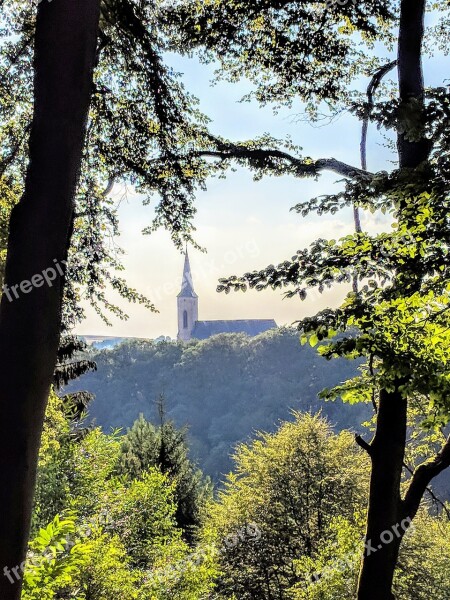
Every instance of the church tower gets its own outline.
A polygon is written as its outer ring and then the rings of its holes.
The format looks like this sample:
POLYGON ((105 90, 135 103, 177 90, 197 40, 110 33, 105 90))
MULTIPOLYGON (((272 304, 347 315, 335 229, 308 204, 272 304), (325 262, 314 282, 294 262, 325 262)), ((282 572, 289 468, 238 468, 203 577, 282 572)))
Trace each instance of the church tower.
POLYGON ((195 324, 198 319, 198 297, 194 290, 190 265, 187 249, 186 248, 184 267, 181 290, 177 297, 178 321, 178 340, 187 341, 191 339, 191 335, 195 324))

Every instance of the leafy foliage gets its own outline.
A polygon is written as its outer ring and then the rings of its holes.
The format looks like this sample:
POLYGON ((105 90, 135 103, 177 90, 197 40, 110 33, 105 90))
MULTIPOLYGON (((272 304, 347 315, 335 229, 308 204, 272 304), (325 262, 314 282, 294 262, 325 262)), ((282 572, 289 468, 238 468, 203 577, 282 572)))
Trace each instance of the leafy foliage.
POLYGON ((5 263, 6 263, 6 253, 9 228, 9 220, 13 206, 17 203, 19 190, 16 184, 9 178, 4 177, 2 172, 0 176, 0 288, 3 287, 5 263))
MULTIPOLYGON (((266 136, 261 140, 233 143, 223 141, 217 152, 204 151, 204 156, 217 156, 227 169, 232 161, 248 165, 258 176, 292 174, 299 177, 314 176, 322 169, 336 170, 347 177, 342 192, 311 200, 294 208, 305 217, 312 211, 334 213, 347 205, 390 212, 394 221, 393 231, 374 236, 359 231, 338 241, 321 239, 277 266, 221 280, 218 291, 289 288, 286 296, 305 298, 310 288, 321 290, 336 284, 360 282, 360 289, 338 309, 325 311, 313 318, 303 320, 298 326, 313 344, 342 332, 347 336, 321 350, 326 357, 368 358, 365 375, 337 388, 336 392, 350 401, 366 400, 379 389, 392 390, 400 380, 401 392, 409 396, 419 395, 428 398, 423 407, 429 425, 441 426, 449 420, 448 391, 449 371, 444 348, 448 347, 448 200, 448 90, 443 87, 428 89, 425 98, 395 99, 396 89, 392 85, 381 103, 369 104, 354 88, 353 76, 369 72, 375 65, 363 57, 375 40, 390 47, 389 27, 398 15, 397 3, 360 2, 334 3, 264 2, 253 4, 231 0, 202 3, 185 0, 165 13, 166 22, 179 33, 172 44, 180 51, 197 51, 207 60, 218 59, 220 66, 219 73, 234 81, 244 77, 254 82, 253 92, 260 103, 291 104, 298 99, 316 106, 324 99, 332 105, 341 104, 361 118, 374 121, 381 127, 394 129, 403 141, 420 142, 429 160, 413 169, 402 169, 372 174, 335 161, 298 156, 299 149, 266 136)), ((443 25, 448 12, 446 3, 427 3, 428 10, 435 10, 443 25)), ((432 33, 438 43, 443 30, 434 27, 432 33)))
POLYGON ((62 400, 52 392, 49 398, 41 441, 36 489, 35 493, 32 532, 36 533, 38 529, 51 522, 53 518, 67 507, 70 491, 70 484, 75 461, 73 447, 70 442, 70 427, 64 415, 62 400))
MULTIPOLYGON (((313 557, 304 556, 296 562, 297 573, 301 581, 292 588, 292 598, 298 600, 339 600, 345 597, 353 597, 356 591, 359 563, 363 545, 364 519, 360 517, 352 523, 343 517, 338 517, 330 523, 330 537, 325 537, 313 557), (312 579, 313 573, 317 578, 312 579)), ((431 517, 424 508, 415 519, 413 528, 407 533, 402 547, 394 584, 395 597, 399 600, 426 600, 431 597, 442 600, 448 596, 449 580, 448 564, 449 522, 446 517, 431 517)))
MULTIPOLYGON (((113 241, 119 233, 117 215, 118 202, 110 196, 114 188, 124 191, 130 183, 149 205, 155 195, 160 199, 154 204, 154 218, 147 231, 160 227, 166 228, 178 246, 191 239, 195 189, 203 184, 206 170, 194 161, 179 160, 180 150, 193 150, 208 137, 206 126, 207 120, 197 108, 197 100, 186 92, 177 73, 165 63, 165 44, 159 31, 159 14, 152 3, 138 3, 131 0, 109 0, 101 2, 101 16, 97 47, 97 59, 81 174, 73 217, 73 232, 69 254, 63 320, 65 332, 85 316, 79 300, 86 298, 98 313, 108 320, 108 312, 125 319, 126 313, 108 299, 106 288, 112 290, 131 302, 139 302, 151 310, 156 309, 149 299, 128 285, 120 275, 123 268, 120 259, 121 251, 113 241)), ((0 78, 2 85, 0 108, 2 219, 7 222, 12 207, 22 195, 27 158, 27 145, 32 113, 33 70, 32 65, 33 43, 37 6, 13 0, 2 2, 2 25, 0 44, 0 78)))
POLYGON ((291 105, 296 97, 309 103, 311 110, 323 101, 331 105, 344 95, 346 87, 356 76, 366 62, 367 48, 386 31, 393 18, 393 3, 374 0, 370 2, 319 2, 313 3, 260 0, 250 3, 239 0, 214 0, 201 3, 188 0, 168 7, 168 3, 162 3, 163 22, 167 23, 168 46, 183 52, 197 48, 206 61, 218 60, 220 67, 218 74, 232 81, 247 78, 255 85, 252 94, 262 104, 270 103, 291 105), (179 36, 173 34, 174 27, 179 36))
POLYGON ((51 600, 56 597, 60 590, 65 590, 73 586, 80 574, 81 569, 87 564, 90 558, 90 545, 78 540, 68 544, 68 537, 76 534, 75 516, 70 515, 62 519, 57 515, 45 529, 41 529, 37 535, 30 543, 30 550, 27 560, 27 566, 24 573, 23 600, 51 600))
POLYGON ((149 470, 142 479, 133 481, 124 495, 124 489, 119 486, 115 491, 111 508, 111 516, 120 537, 132 561, 133 566, 141 568, 150 568, 158 555, 164 551, 169 541, 176 543, 180 538, 181 531, 175 532, 175 506, 173 498, 174 485, 169 485, 166 477, 156 470, 149 470))
MULTIPOLYGON (((322 417, 295 413, 293 422, 283 423, 275 434, 259 434, 253 442, 239 445, 236 451, 234 473, 230 473, 216 500, 211 498, 199 530, 189 545, 183 539, 183 531, 176 523, 177 499, 176 492, 177 480, 146 463, 156 456, 158 429, 142 418, 138 420, 128 444, 114 432, 107 436, 97 427, 81 438, 69 435, 70 423, 60 399, 53 395, 49 403, 41 451, 38 493, 35 504, 34 529, 24 576, 23 600, 74 598, 81 600, 114 600, 118 597, 141 600, 197 600, 205 597, 226 598, 278 597, 314 600, 350 597, 356 581, 357 563, 345 560, 349 552, 360 552, 369 472, 367 456, 356 445, 348 431, 335 435, 322 417), (135 466, 130 449, 140 457, 139 470, 132 475, 116 476, 119 461, 127 447, 124 465, 135 466), (47 472, 56 473, 65 487, 62 495, 44 478, 47 472), (327 574, 311 586, 311 576, 318 572, 327 574)), ((432 592, 438 600, 444 599, 448 585, 448 520, 430 515, 424 506, 417 520, 417 530, 407 537, 396 574, 396 591, 400 600, 426 600, 432 592)), ((423 435, 416 443, 417 454, 423 455, 429 445, 440 441, 423 435)))
POLYGON ((353 522, 353 514, 365 504, 368 479, 368 458, 357 448, 351 435, 344 433, 333 435, 329 426, 323 419, 309 414, 297 414, 293 423, 283 423, 275 434, 261 434, 252 444, 239 446, 234 457, 236 465, 235 472, 227 476, 224 490, 219 493, 218 502, 212 506, 206 530, 222 548, 220 559, 221 576, 217 584, 218 598, 229 598, 233 593, 240 598, 288 598, 288 589, 298 580, 292 561, 300 556, 314 556, 326 536, 331 521, 341 514, 353 522), (237 536, 251 522, 259 532, 258 536, 251 535, 237 536))
POLYGON ((130 567, 130 559, 117 534, 102 534, 90 541, 90 560, 84 565, 79 575, 80 588, 83 589, 83 596, 77 596, 78 598, 91 599, 113 600, 120 597, 131 600, 139 598, 139 584, 140 574, 132 571, 130 567))
POLYGON ((171 480, 158 469, 150 467, 142 470, 139 479, 116 475, 121 446, 116 433, 107 436, 98 428, 91 430, 82 438, 67 435, 69 426, 61 400, 53 396, 49 404, 41 454, 38 491, 35 502, 34 521, 35 536, 31 542, 24 578, 25 583, 23 595, 24 600, 75 598, 82 600, 112 600, 118 597, 152 600, 156 598, 181 598, 193 600, 211 588, 215 571, 215 549, 207 548, 199 553, 199 561, 183 538, 183 530, 176 525, 176 480, 171 480), (46 476, 48 472, 56 474, 56 485, 49 485, 46 476), (58 482, 64 482, 64 493, 58 493, 58 482), (71 461, 64 460, 68 454, 71 461))
POLYGON ((291 287, 287 295, 305 297, 309 288, 323 289, 335 283, 349 282, 355 275, 363 284, 358 294, 350 294, 340 308, 326 310, 311 318, 304 319, 298 326, 313 344, 331 337, 340 332, 346 334, 322 347, 321 352, 325 357, 368 358, 368 366, 364 376, 350 381, 335 391, 344 397, 366 399, 371 389, 392 389, 394 382, 400 380, 403 393, 409 396, 419 395, 429 400, 423 404, 423 412, 429 415, 428 422, 439 426, 449 421, 448 397, 450 376, 448 361, 448 296, 450 289, 447 270, 448 234, 447 220, 448 208, 445 178, 430 166, 415 173, 414 184, 405 186, 405 178, 411 179, 411 173, 380 176, 384 195, 390 196, 394 215, 397 219, 394 223, 392 232, 373 237, 363 233, 345 237, 340 242, 319 240, 308 250, 300 251, 290 261, 223 282, 221 289, 253 287, 257 289, 291 287))

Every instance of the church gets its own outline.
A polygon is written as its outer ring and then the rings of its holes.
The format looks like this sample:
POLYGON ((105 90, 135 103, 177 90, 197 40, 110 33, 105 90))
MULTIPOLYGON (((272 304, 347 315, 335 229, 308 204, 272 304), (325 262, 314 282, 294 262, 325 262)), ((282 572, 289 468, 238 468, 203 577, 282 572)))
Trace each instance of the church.
POLYGON ((244 333, 252 337, 278 326, 273 319, 221 320, 200 321, 198 307, 198 295, 195 293, 193 283, 188 253, 186 250, 181 290, 177 297, 178 321, 178 340, 187 341, 194 339, 198 339, 202 340, 221 333, 244 333))

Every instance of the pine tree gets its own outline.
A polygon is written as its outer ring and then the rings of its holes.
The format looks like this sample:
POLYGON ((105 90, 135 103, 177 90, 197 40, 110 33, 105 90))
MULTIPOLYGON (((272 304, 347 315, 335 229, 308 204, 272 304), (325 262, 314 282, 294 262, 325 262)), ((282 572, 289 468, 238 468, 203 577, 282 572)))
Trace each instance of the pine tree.
POLYGON ((204 477, 202 471, 190 460, 186 428, 177 428, 173 422, 165 419, 164 398, 161 394, 158 400, 160 423, 158 428, 148 421, 141 414, 124 437, 118 471, 134 479, 140 479, 149 468, 158 467, 162 473, 167 474, 176 484, 175 500, 177 505, 176 518, 178 524, 183 530, 187 539, 192 540, 196 528, 200 524, 202 510, 212 491, 212 485, 209 477, 204 477))
POLYGON ((139 418, 135 422, 124 437, 122 445, 122 451, 119 464, 119 471, 126 474, 131 478, 136 479, 140 478, 145 471, 158 463, 158 447, 159 445, 157 429, 140 414, 139 418))

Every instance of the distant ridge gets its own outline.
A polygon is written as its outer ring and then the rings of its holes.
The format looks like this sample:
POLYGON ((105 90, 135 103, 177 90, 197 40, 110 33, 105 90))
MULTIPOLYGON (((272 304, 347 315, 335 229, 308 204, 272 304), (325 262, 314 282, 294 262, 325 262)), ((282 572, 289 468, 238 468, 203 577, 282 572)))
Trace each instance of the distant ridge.
POLYGON ((156 342, 171 341, 171 338, 167 336, 160 336, 155 339, 146 338, 128 337, 101 336, 89 335, 85 335, 83 336, 79 336, 87 345, 93 347, 97 349, 110 349, 115 347, 119 345, 123 342, 130 341, 152 341, 156 342))

